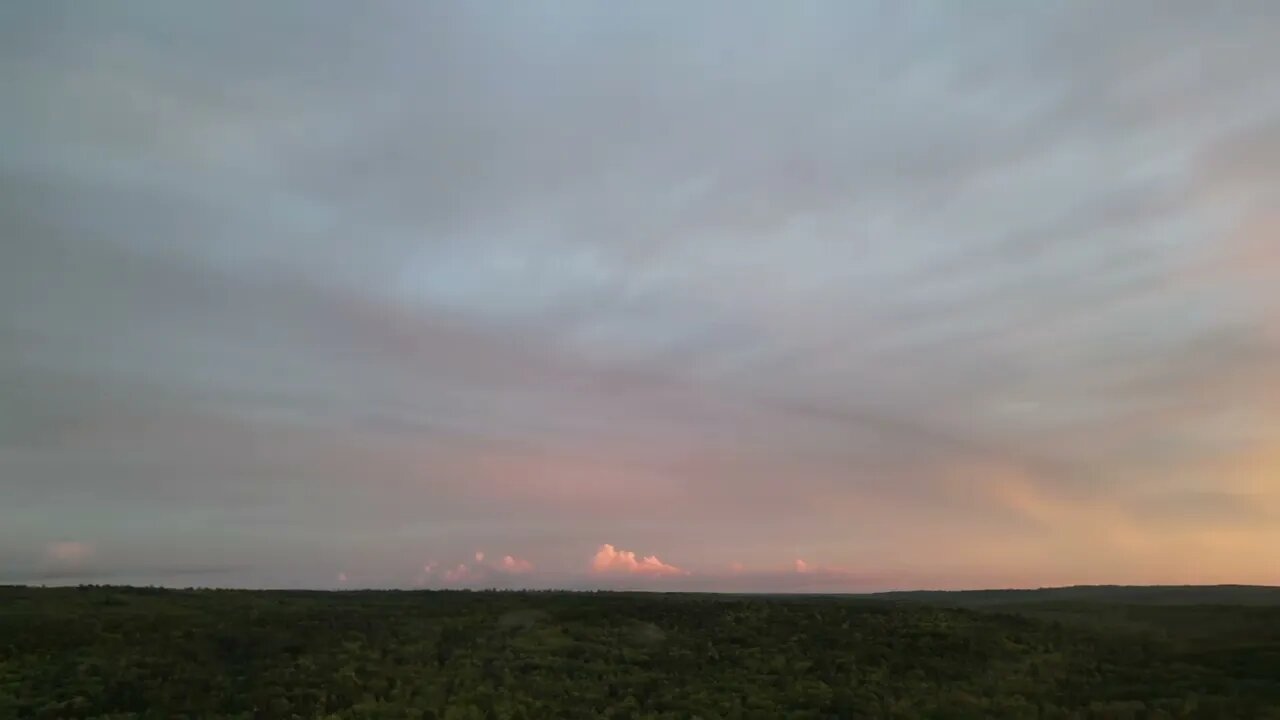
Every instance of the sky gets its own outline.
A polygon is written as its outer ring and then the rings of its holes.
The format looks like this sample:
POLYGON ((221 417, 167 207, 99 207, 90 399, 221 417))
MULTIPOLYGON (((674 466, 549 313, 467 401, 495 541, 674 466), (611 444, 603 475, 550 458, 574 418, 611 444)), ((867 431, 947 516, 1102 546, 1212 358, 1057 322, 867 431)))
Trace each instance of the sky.
POLYGON ((551 2, 24 0, 0 8, 0 582, 306 587, 546 587, 789 592, 1155 583, 1280 583, 1280 4, 1270 0, 1134 2, 551 2))

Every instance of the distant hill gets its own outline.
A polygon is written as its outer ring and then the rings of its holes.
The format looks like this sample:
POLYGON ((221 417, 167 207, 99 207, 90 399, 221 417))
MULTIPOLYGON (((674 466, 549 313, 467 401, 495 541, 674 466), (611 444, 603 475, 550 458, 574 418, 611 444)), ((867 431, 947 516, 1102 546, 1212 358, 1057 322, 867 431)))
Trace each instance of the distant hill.
POLYGON ((1102 603, 1116 605, 1213 605, 1280 606, 1280 587, 1243 585, 1179 586, 1144 586, 1090 585, 1033 589, 1005 589, 962 591, 902 591, 877 593, 858 596, 873 599, 954 607, 975 608, 1037 604, 1082 603, 1102 603))

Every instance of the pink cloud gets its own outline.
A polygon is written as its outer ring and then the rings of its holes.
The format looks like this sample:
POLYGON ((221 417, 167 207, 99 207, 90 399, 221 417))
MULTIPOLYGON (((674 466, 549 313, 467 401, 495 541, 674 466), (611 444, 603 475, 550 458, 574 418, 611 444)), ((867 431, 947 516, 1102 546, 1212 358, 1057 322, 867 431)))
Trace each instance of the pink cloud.
POLYGON ((730 572, 736 574, 740 573, 744 571, 744 566, 742 562, 734 562, 730 563, 729 568, 730 572))
POLYGON ((662 576, 688 575, 686 571, 675 566, 664 563, 658 557, 651 555, 638 559, 634 552, 617 550, 612 544, 605 544, 600 546, 592 561, 592 570, 597 573, 608 574, 626 574, 662 576))
POLYGON ((824 578, 831 579, 858 577, 857 574, 843 567, 818 564, 798 558, 794 561, 793 574, 807 575, 815 580, 820 576, 824 578))
POLYGON ((477 551, 472 554, 476 562, 464 562, 449 566, 440 566, 432 562, 423 565, 415 583, 419 586, 426 586, 434 581, 452 585, 463 585, 476 586, 488 583, 502 584, 504 576, 526 575, 533 572, 536 568, 532 562, 514 555, 508 554, 500 557, 491 557, 482 551, 477 551))
POLYGON ((45 559, 55 565, 63 566, 63 567, 83 565, 86 560, 93 556, 93 547, 91 543, 75 541, 62 541, 60 542, 52 542, 45 545, 45 559))
POLYGON ((526 560, 515 557, 511 555, 506 555, 502 560, 501 567, 504 571, 514 574, 522 574, 530 572, 534 569, 533 564, 526 560))
POLYGON ((45 549, 46 558, 60 564, 78 564, 86 560, 93 555, 93 548, 90 544, 78 541, 61 541, 48 544, 45 549))
POLYGON ((444 576, 444 580, 449 583, 459 583, 474 579, 476 575, 469 566, 463 563, 445 572, 444 576))
POLYGON ((433 575, 436 568, 436 563, 433 561, 424 564, 421 569, 421 572, 414 581, 414 585, 418 587, 426 586, 433 575))
POLYGON ((348 575, 344 572, 339 572, 336 578, 339 583, 344 583, 348 582, 348 575))

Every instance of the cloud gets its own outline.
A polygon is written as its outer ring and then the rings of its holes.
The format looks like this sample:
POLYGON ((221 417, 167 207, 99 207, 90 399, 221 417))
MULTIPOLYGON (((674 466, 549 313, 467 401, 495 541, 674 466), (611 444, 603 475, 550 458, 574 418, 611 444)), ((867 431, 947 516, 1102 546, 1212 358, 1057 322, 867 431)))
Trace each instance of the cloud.
POLYGON ((517 574, 525 574, 534 571, 534 565, 529 561, 515 557, 511 555, 507 555, 503 557, 501 564, 501 569, 508 573, 517 574))
POLYGON ((79 541, 59 541, 48 544, 45 549, 45 558, 58 566, 79 566, 89 560, 94 554, 94 549, 91 544, 79 541))
POLYGON ((803 575, 822 576, 833 580, 848 579, 862 576, 844 568, 835 566, 821 565, 797 558, 793 561, 792 570, 794 574, 803 575))
POLYGON ((427 587, 436 585, 480 587, 513 587, 517 577, 525 578, 521 583, 531 581, 536 567, 531 561, 508 553, 499 559, 491 559, 487 553, 476 551, 470 554, 474 561, 466 561, 442 567, 434 561, 423 564, 414 577, 412 585, 416 587, 427 587))
POLYGON ((434 578, 437 565, 434 561, 423 563, 419 572, 412 583, 416 587, 426 587, 434 578))
POLYGON ((344 584, 348 582, 348 575, 344 572, 339 572, 336 577, 337 582, 344 584))
POLYGON ((471 567, 464 563, 461 563, 445 572, 443 578, 446 583, 459 584, 474 580, 476 579, 476 573, 471 567))
POLYGON ((610 544, 602 544, 591 561, 591 571, 601 574, 626 574, 658 577, 663 576, 679 576, 688 574, 685 570, 663 562, 656 556, 652 555, 639 558, 632 551, 620 551, 610 544))

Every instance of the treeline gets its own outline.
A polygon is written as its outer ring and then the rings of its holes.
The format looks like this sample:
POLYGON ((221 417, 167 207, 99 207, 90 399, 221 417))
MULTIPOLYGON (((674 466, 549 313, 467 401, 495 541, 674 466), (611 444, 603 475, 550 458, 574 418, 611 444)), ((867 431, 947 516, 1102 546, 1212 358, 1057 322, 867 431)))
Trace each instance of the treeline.
POLYGON ((808 599, 589 593, 183 591, 87 587, 59 589, 0 588, 0 718, 720 718, 1280 718, 1280 608, 1169 607, 1080 608, 1080 615, 1124 618, 1118 623, 1074 622, 1067 607, 1057 618, 838 598, 808 599))

